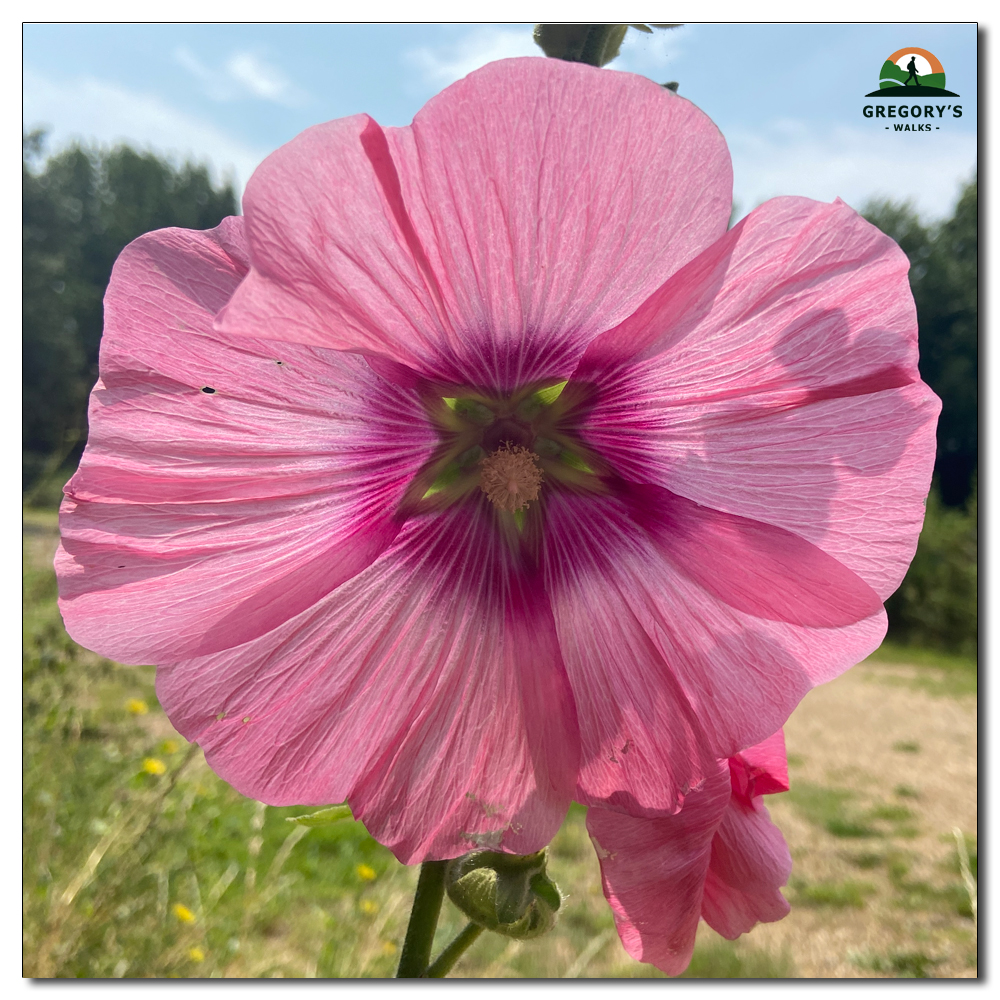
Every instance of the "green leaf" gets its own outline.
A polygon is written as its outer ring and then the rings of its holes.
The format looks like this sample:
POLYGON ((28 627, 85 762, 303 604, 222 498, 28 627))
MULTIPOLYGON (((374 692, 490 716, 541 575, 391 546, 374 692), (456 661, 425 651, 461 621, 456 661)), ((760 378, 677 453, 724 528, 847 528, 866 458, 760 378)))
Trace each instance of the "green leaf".
POLYGON ((350 807, 344 804, 324 808, 314 813, 285 818, 287 822, 309 827, 314 827, 332 824, 347 819, 354 819, 350 807))

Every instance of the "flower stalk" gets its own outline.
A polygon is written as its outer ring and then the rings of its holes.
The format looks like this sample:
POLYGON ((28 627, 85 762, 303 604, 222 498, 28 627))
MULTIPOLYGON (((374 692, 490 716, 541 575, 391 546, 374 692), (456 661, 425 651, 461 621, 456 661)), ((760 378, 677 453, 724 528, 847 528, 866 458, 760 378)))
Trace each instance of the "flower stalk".
POLYGON ((444 893, 444 879, 447 861, 429 861, 422 864, 397 972, 396 978, 421 978, 430 964, 430 955, 444 893))
POLYGON ((483 927, 471 921, 448 945, 428 968, 424 974, 424 978, 443 978, 448 974, 465 951, 476 941, 483 931, 483 927))

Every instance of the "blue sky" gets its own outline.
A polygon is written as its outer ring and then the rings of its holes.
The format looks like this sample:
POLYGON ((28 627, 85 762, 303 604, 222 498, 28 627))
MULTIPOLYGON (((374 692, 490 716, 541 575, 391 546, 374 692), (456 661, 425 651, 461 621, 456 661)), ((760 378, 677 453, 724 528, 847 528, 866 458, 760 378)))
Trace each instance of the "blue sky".
MULTIPOLYGON (((263 157, 312 123, 365 111, 386 125, 404 125, 430 96, 475 68, 495 58, 541 53, 532 42, 530 24, 288 24, 27 24, 24 29, 24 125, 49 127, 52 150, 76 137, 108 143, 123 140, 175 156, 210 161, 217 175, 230 174, 240 188, 263 157)), ((858 208, 873 195, 911 199, 928 219, 949 212, 960 184, 976 167, 977 41, 975 24, 899 24, 695 25, 647 36, 632 31, 612 69, 641 73, 659 82, 679 80, 681 93, 703 108, 725 133, 734 159, 735 195, 742 214, 774 194, 800 194, 828 201, 838 196, 858 208), (944 63, 948 88, 961 94, 962 119, 944 119, 936 131, 899 134, 862 115, 866 93, 878 87, 879 68, 890 53, 907 45, 929 49, 944 63)))

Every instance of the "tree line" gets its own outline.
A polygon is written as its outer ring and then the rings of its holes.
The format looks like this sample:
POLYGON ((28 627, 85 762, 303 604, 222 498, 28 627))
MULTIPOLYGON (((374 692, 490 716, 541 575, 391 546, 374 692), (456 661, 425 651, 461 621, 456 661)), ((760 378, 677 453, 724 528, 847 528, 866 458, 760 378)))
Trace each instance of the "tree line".
POLYGON ((86 401, 97 376, 98 353, 103 324, 103 298, 114 262, 124 246, 143 233, 165 227, 210 228, 238 209, 232 183, 214 187, 206 167, 188 162, 177 168, 163 158, 122 145, 109 149, 73 144, 58 154, 44 158, 44 133, 36 130, 23 138, 22 194, 23 485, 27 494, 49 485, 43 480, 68 476, 79 459, 86 439, 86 401))

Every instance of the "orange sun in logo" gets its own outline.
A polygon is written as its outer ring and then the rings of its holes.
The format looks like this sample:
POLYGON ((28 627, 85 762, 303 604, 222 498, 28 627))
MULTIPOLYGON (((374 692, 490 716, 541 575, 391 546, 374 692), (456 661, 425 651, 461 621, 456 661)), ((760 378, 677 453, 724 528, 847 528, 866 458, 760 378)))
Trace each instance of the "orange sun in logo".
MULTIPOLYGON (((901 48, 889 56, 886 61, 899 65, 901 69, 906 69, 901 63, 912 55, 916 55, 918 59, 922 58, 928 65, 930 74, 944 74, 944 69, 941 63, 934 54, 925 49, 917 47, 901 48)), ((918 72, 925 76, 926 70, 922 70, 918 61, 918 72)))

